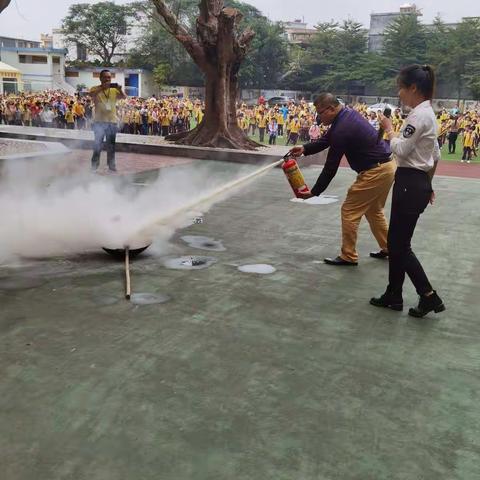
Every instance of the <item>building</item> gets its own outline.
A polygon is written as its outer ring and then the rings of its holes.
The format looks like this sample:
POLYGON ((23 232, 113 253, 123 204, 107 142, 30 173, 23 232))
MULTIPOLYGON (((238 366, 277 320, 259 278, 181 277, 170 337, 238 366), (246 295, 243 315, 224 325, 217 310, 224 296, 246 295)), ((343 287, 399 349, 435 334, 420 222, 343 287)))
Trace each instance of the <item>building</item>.
POLYGON ((0 87, 0 94, 17 93, 21 82, 21 72, 15 68, 5 63, 0 61, 0 80, 1 78, 0 87))
POLYGON ((317 29, 311 29, 307 28, 307 23, 306 23, 299 19, 297 19, 292 22, 283 22, 282 25, 285 30, 285 37, 290 44, 294 44, 298 45, 305 46, 309 44, 313 36, 317 33, 317 29))
POLYGON ((368 48, 370 52, 380 52, 383 48, 383 41, 386 29, 396 20, 403 15, 414 15, 421 16, 422 14, 415 4, 403 4, 398 12, 380 13, 372 13, 370 16, 370 26, 368 40, 368 48))
MULTIPOLYGON (((66 89, 70 90, 70 86, 65 82, 64 74, 65 64, 65 57, 66 51, 63 49, 58 49, 46 46, 42 42, 6 37, 0 37, 0 60, 20 73, 17 79, 17 90, 24 91, 38 91, 48 89, 66 89)), ((13 85, 7 85, 7 89, 11 89, 13 85)))
MULTIPOLYGON (((143 69, 133 69, 113 67, 107 67, 112 75, 112 82, 121 85, 127 95, 132 96, 136 96, 145 98, 158 93, 154 83, 152 73, 143 69)), ((65 73, 65 78, 70 87, 76 90, 88 90, 94 86, 99 85, 100 72, 105 67, 67 67, 65 73)))
MULTIPOLYGON (((400 8, 399 12, 381 13, 372 13, 370 16, 370 25, 368 41, 368 48, 370 52, 380 52, 383 48, 383 43, 386 29, 398 18, 403 15, 413 15, 422 16, 422 14, 415 4, 403 4, 400 8)), ((455 29, 458 25, 458 23, 445 23, 445 28, 455 29)), ((428 23, 425 27, 427 32, 434 27, 428 23)), ((480 18, 480 17, 465 17, 461 20, 476 19, 480 18)))

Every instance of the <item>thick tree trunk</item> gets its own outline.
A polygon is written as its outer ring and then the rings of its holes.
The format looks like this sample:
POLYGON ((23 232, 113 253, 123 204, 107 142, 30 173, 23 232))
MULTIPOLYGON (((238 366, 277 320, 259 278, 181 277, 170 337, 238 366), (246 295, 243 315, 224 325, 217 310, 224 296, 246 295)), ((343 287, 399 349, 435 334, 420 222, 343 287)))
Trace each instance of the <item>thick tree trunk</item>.
POLYGON ((261 145, 249 139, 238 125, 236 116, 237 84, 236 78, 233 82, 229 74, 230 66, 224 66, 218 74, 207 75, 206 82, 205 115, 200 125, 188 132, 168 136, 166 140, 172 140, 179 144, 198 146, 223 148, 242 149, 250 150, 261 145))
POLYGON ((195 39, 188 34, 162 0, 153 0, 158 12, 163 18, 171 32, 184 46, 189 54, 205 75, 206 85, 205 114, 201 124, 191 131, 166 137, 181 144, 210 147, 241 149, 253 149, 260 145, 250 139, 237 124, 236 111, 236 103, 238 96, 238 72, 254 34, 250 29, 237 36, 236 27, 242 16, 238 10, 224 6, 223 0, 200 0, 200 14, 197 20, 197 34, 195 39))

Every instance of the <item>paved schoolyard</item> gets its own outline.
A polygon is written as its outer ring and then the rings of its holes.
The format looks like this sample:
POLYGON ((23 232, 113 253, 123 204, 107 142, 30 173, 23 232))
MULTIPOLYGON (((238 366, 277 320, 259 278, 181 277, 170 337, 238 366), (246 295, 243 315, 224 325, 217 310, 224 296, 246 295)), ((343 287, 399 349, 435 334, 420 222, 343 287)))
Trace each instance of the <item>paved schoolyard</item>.
MULTIPOLYGON (((384 289, 388 263, 367 257, 375 245, 365 222, 359 236, 360 266, 341 270, 321 263, 324 256, 337 254, 340 231, 339 206, 354 175, 342 168, 327 193, 338 197, 339 203, 311 206, 290 202, 291 194, 281 171, 276 169, 212 207, 201 224, 178 231, 172 239, 172 255, 211 255, 217 262, 208 268, 190 271, 165 269, 163 256, 148 251, 132 263, 133 292, 167 295, 169 302, 138 306, 123 300, 122 265, 102 253, 30 262, 21 268, 0 268, 0 463, 4 480, 231 480, 440 480, 467 480, 480 478, 479 339, 480 319, 478 231, 478 180, 441 177, 436 179, 437 203, 422 216, 413 245, 447 306, 447 312, 418 321, 403 314, 369 307, 368 299, 384 289), (205 251, 189 246, 180 238, 185 235, 204 236, 223 241, 226 251, 205 251), (278 270, 270 276, 238 272, 238 265, 259 263, 272 265, 278 270)), ((212 161, 211 172, 228 176, 231 165, 212 161)), ((119 171, 126 173, 136 158, 119 156, 119 171)), ((134 179, 148 184, 159 172, 144 171, 134 179)), ((311 185, 320 171, 318 166, 303 169, 311 185)), ((405 296, 406 305, 414 305, 417 298, 409 284, 405 296)), ((169 165, 178 170, 186 165, 169 165)))

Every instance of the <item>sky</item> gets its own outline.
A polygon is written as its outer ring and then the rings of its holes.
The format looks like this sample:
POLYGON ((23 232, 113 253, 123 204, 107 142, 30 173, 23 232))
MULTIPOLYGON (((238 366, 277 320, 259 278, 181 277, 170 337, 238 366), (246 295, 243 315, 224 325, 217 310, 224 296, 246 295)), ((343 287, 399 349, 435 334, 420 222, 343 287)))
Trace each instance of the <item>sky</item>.
MULTIPOLYGON (((290 21, 296 19, 302 19, 312 26, 320 22, 332 20, 339 21, 349 18, 361 22, 368 28, 370 13, 375 13, 398 11, 400 6, 406 1, 384 0, 340 0, 336 1, 326 0, 250 0, 246 2, 255 6, 271 19, 276 20, 290 21)), ((100 0, 12 0, 11 4, 0 16, 0 36, 7 36, 35 40, 39 40, 41 33, 51 33, 52 29, 60 26, 61 19, 67 14, 69 6, 75 3, 95 3, 100 0)), ((464 16, 480 16, 480 0, 419 0, 415 3, 424 12, 423 21, 429 23, 439 12, 443 19, 448 22, 458 21, 464 16)), ((128 3, 128 0, 116 0, 117 4, 128 3)))

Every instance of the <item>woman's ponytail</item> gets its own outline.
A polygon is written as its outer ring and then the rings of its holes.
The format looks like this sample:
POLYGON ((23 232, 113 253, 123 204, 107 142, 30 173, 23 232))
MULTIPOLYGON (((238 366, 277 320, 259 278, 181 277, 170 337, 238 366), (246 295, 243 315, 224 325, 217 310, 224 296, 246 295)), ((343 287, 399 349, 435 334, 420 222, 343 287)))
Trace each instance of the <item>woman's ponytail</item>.
POLYGON ((432 100, 434 95, 435 85, 435 74, 433 68, 429 65, 423 65, 423 66, 415 64, 406 67, 401 70, 398 77, 398 84, 408 88, 413 85, 415 85, 420 93, 428 100, 432 100))

